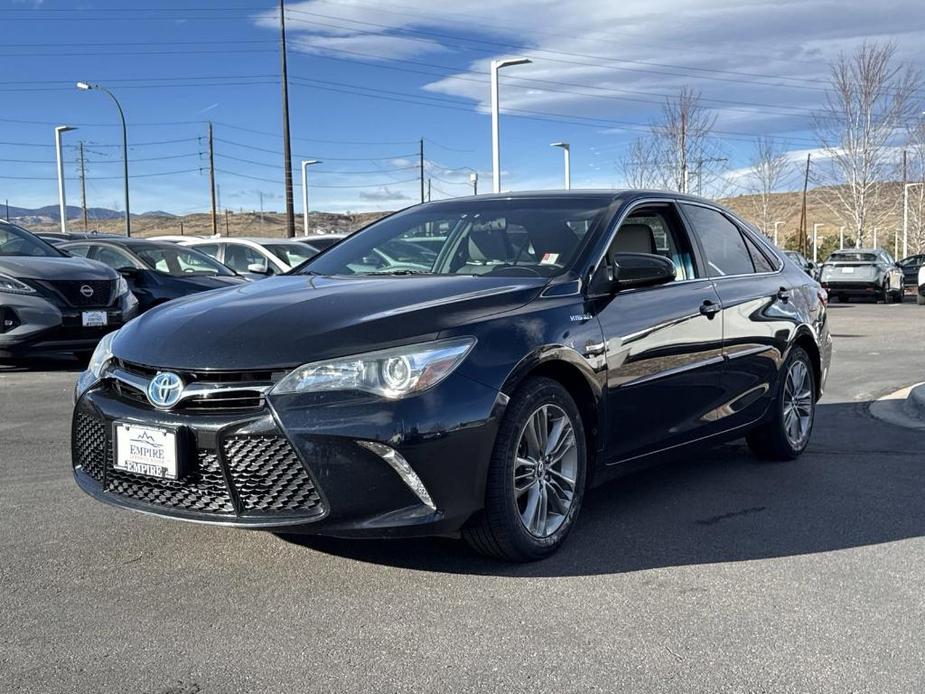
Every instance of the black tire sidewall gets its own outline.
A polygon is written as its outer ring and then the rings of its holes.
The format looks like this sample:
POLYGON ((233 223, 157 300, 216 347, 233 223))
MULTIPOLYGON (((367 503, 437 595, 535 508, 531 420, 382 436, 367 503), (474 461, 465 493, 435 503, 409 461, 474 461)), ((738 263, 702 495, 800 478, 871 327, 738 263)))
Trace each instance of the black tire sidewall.
POLYGON ((789 354, 781 373, 777 402, 775 406, 776 410, 776 429, 781 441, 791 453, 794 458, 800 455, 807 447, 811 439, 816 417, 816 379, 811 360, 805 350, 798 346, 794 346, 789 354), (784 406, 784 394, 788 375, 791 367, 798 360, 803 362, 810 380, 813 395, 812 406, 812 417, 810 423, 810 429, 803 444, 798 448, 793 446, 786 434, 783 410, 784 406))

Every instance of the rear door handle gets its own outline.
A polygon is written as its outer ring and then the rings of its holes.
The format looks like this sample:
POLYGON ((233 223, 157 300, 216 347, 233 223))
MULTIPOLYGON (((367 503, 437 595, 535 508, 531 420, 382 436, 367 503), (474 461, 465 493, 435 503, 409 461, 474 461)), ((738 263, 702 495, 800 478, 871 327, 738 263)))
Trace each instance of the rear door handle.
POLYGON ((705 300, 702 304, 699 310, 701 314, 712 320, 715 315, 721 310, 721 306, 718 304, 709 300, 705 300))

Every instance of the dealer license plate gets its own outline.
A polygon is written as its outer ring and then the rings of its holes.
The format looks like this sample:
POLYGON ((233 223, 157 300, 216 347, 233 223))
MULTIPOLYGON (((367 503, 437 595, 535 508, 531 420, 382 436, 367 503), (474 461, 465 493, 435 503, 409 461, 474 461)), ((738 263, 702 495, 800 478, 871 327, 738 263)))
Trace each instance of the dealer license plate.
POLYGON ((128 472, 163 479, 178 479, 176 432, 163 429, 124 423, 115 423, 116 443, 114 468, 128 472))
POLYGON ((87 311, 82 313, 82 325, 85 327, 97 327, 106 326, 108 322, 108 317, 106 311, 87 311))

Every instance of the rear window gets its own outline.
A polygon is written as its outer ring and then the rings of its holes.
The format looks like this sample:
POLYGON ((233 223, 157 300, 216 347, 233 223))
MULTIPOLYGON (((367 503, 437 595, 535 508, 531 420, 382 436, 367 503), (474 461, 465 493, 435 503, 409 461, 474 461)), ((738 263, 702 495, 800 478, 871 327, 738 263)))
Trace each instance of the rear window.
POLYGON ((866 253, 853 252, 849 253, 837 253, 833 254, 829 257, 828 262, 867 262, 872 263, 877 262, 878 258, 876 254, 872 253, 866 253))

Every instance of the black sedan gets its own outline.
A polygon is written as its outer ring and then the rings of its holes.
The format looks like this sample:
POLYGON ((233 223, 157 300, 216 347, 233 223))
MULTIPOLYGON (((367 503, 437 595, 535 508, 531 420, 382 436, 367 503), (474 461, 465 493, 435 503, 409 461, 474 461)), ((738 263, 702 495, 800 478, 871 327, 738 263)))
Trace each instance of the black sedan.
POLYGON ((75 480, 84 491, 109 504, 179 519, 270 530, 347 536, 460 535, 484 554, 515 561, 535 560, 556 551, 573 527, 588 488, 671 450, 744 436, 759 459, 793 460, 810 442, 815 410, 829 370, 831 345, 822 288, 735 215, 702 199, 663 192, 573 191, 490 195, 418 205, 378 221, 286 275, 172 302, 142 316, 104 340, 77 384, 72 446, 75 480), (365 268, 364 258, 417 230, 449 220, 446 238, 428 268, 365 268))
POLYGON ((903 273, 904 286, 907 287, 917 288, 919 269, 925 265, 925 254, 920 254, 907 257, 899 261, 899 265, 903 273))
POLYGON ((57 247, 73 255, 84 257, 101 262, 120 272, 126 279, 132 292, 137 298, 142 311, 173 299, 208 290, 240 285, 248 281, 233 271, 205 254, 188 247, 182 247, 169 242, 158 242, 132 238, 121 237, 89 239, 62 244, 57 247))

